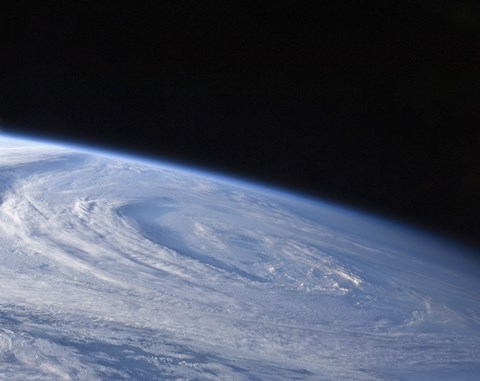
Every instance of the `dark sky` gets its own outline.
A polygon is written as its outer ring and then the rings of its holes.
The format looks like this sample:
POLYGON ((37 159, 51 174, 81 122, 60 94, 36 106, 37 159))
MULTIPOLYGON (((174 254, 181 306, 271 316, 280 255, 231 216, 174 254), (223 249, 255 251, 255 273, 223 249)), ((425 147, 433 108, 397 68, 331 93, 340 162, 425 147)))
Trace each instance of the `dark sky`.
POLYGON ((267 5, 236 5, 232 2, 158 2, 163 5, 149 6, 117 1, 71 1, 48 7, 17 2, 1 6, 0 113, 6 131, 108 147, 161 157, 245 177, 360 207, 480 244, 480 7, 476 1, 428 0, 384 1, 316 1, 316 7, 301 1, 271 2, 267 5))

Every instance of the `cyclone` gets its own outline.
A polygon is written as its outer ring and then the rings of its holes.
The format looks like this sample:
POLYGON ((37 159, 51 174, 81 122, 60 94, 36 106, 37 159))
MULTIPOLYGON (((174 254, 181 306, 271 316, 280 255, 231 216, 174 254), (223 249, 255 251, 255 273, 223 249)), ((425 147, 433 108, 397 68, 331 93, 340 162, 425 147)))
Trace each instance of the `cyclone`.
POLYGON ((0 379, 37 380, 393 380, 474 380, 480 371, 480 280, 467 271, 468 261, 461 248, 412 229, 339 206, 171 164, 56 144, 1 136, 0 153, 0 379), (465 266, 449 266, 449 261, 465 266))

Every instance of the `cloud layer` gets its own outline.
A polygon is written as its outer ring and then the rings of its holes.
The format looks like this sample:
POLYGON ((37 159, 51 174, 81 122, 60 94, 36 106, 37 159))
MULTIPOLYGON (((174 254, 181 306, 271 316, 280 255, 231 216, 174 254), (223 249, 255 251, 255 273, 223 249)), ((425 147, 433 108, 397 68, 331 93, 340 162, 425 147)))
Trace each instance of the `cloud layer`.
POLYGON ((379 222, 329 206, 231 185, 187 172, 57 148, 6 142, 0 143, 0 293, 0 379, 120 380, 127 379, 277 380, 282 379, 340 380, 427 379, 471 379, 480 369, 480 300, 478 281, 432 260, 434 244, 416 245, 423 238, 387 229, 379 222), (405 239, 413 243, 413 250, 405 250, 405 239))

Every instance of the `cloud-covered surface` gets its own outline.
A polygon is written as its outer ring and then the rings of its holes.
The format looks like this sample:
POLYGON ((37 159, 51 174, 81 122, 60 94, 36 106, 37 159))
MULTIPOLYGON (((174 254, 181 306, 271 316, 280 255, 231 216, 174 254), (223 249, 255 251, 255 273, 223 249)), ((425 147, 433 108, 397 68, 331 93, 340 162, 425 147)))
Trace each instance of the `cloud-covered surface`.
POLYGON ((478 281, 450 268, 414 251, 403 250, 405 235, 378 236, 382 226, 319 204, 234 186, 194 174, 161 167, 56 148, 3 141, 0 146, 0 379, 119 380, 161 379, 202 380, 267 380, 290 379, 332 380, 472 380, 480 371, 480 298, 478 281))

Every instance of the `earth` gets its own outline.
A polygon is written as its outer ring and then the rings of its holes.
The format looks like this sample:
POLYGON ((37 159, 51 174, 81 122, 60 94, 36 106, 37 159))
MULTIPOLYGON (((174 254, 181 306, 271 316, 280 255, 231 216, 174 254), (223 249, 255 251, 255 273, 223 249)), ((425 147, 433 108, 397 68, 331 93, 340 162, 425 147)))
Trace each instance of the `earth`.
POLYGON ((477 380, 480 373, 480 282, 472 251, 444 238, 339 205, 172 164, 90 149, 2 136, 0 146, 0 380, 416 380, 477 380))

